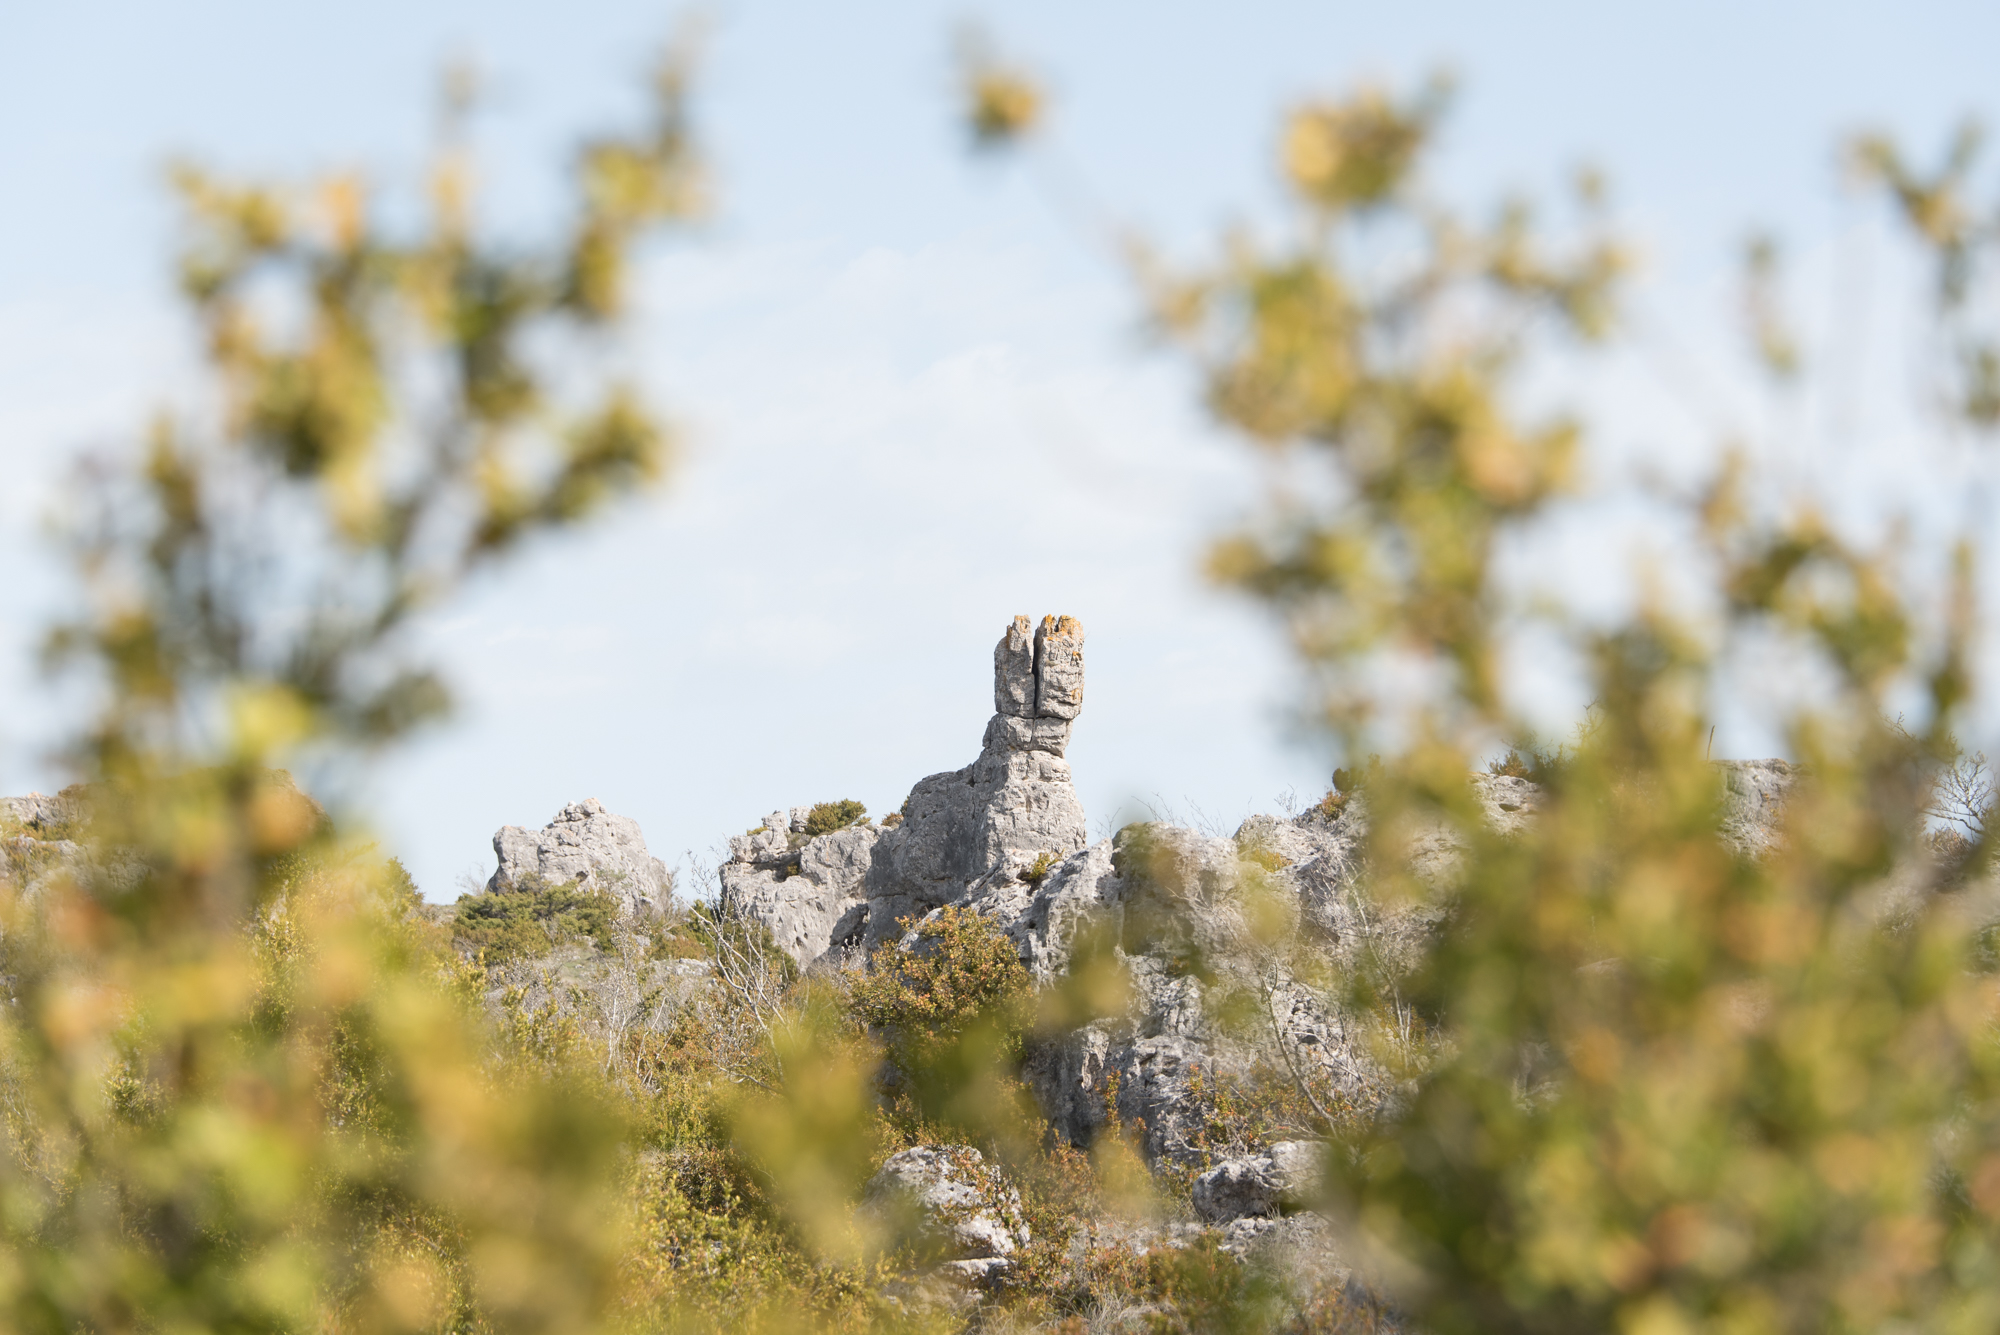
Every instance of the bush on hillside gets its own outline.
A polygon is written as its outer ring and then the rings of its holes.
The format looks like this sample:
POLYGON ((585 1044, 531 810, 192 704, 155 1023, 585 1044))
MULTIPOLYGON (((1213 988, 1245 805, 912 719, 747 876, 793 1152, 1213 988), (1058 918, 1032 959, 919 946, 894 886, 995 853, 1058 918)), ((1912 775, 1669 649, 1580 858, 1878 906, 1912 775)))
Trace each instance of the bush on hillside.
POLYGON ((474 955, 489 965, 545 954, 557 945, 588 940, 602 950, 612 947, 617 902, 607 891, 579 888, 574 881, 548 885, 533 879, 516 888, 460 897, 453 920, 453 943, 462 951, 474 955))
POLYGON ((817 803, 810 809, 805 824, 805 834, 809 837, 815 837, 866 821, 866 806, 853 798, 838 801, 817 803))
POLYGON ((1006 1016, 1010 1044, 1016 1044, 1025 1026, 1020 1004, 1030 993, 1032 983, 1015 946, 995 922, 970 908, 948 907, 914 927, 917 939, 914 950, 885 946, 875 953, 870 972, 855 983, 851 996, 853 1011, 864 1023, 890 1037, 891 1054, 911 1066, 922 1066, 982 1017, 1006 1016))

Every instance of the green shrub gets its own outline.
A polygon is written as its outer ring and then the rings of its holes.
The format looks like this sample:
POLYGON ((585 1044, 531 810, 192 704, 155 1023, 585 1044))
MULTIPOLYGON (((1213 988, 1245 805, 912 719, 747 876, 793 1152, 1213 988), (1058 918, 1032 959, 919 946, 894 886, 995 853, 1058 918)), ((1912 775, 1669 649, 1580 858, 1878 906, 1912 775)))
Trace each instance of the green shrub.
POLYGON ((647 953, 650 960, 704 959, 709 955, 708 946, 684 919, 675 919, 660 925, 650 936, 647 953))
POLYGON ((1362 791, 1373 777, 1378 776, 1382 768, 1382 761, 1380 755, 1370 754, 1365 762, 1352 768, 1336 768, 1332 776, 1333 789, 1350 797, 1362 791))
MULTIPOLYGON (((1324 722, 1343 755, 1392 745, 1384 764, 1334 777, 1338 794, 1367 793, 1372 894, 1440 921, 1416 970, 1371 961, 1355 972, 1354 997, 1422 1019, 1426 1041, 1376 1050, 1407 1091, 1329 1161, 1342 1211, 1379 1250, 1412 1326, 1436 1333, 1992 1330, 2000 1313, 2000 1067, 1995 984, 1962 896, 1934 892, 1923 846, 1934 812, 1921 761, 1949 761, 1951 728, 1980 711, 1979 526, 1954 527, 1909 551, 1827 514, 1815 489, 1760 495, 1766 449, 1819 448, 1786 429, 1728 444, 1726 464, 1671 504, 1700 584, 1657 597, 1650 571, 1635 570, 1631 614, 1611 623, 1554 599, 1532 614, 1594 701, 1571 744, 1539 766, 1532 748, 1498 762, 1498 773, 1554 774, 1531 829, 1490 825, 1466 776, 1493 737, 1526 737, 1512 653, 1520 609, 1510 554, 1568 524, 1590 444, 1573 414, 1521 410, 1558 327, 1583 340, 1611 334, 1626 243, 1599 219, 1547 238, 1517 210, 1491 231, 1443 215, 1413 172, 1438 107, 1430 89, 1398 103, 1375 92, 1294 112, 1284 157, 1303 225, 1275 243, 1232 241, 1213 264, 1153 284, 1160 322, 1184 340, 1218 420, 1299 463, 1303 483, 1212 549, 1210 571, 1261 602, 1295 637, 1311 689, 1303 714, 1324 722), (1781 737, 1796 766, 1768 848, 1747 852, 1708 750, 1742 652, 1783 642, 1789 665, 1759 720, 1781 737), (1447 830, 1461 861, 1443 893, 1413 853, 1423 830, 1447 830), (1919 727, 1888 722, 1903 700, 1922 703, 1919 727), (1395 263, 1378 264, 1384 234, 1407 239, 1395 263)), ((1972 138, 1933 176, 1874 136, 1852 142, 1848 158, 1935 264, 1932 348, 1954 348, 1964 375, 1936 366, 1944 439, 2000 425, 1989 289, 1963 279, 2000 257, 2000 236, 1972 227, 1972 138)), ((1746 275, 1749 300, 1775 303, 1766 247, 1746 275)), ((1789 358, 1779 328, 1757 333, 1772 371, 1789 358)), ((1964 857, 1984 856, 2000 833, 1981 831, 1964 857)))
POLYGON ((1017 1066, 1029 1017, 1032 983, 1015 947, 996 923, 969 908, 947 907, 916 927, 917 943, 909 951, 887 944, 875 953, 870 972, 854 983, 848 998, 853 1015, 883 1037, 896 1090, 914 1099, 913 1114, 957 1126, 979 1125, 1001 1114, 997 1107, 978 1108, 969 1093, 1017 1066))
POLYGON ((805 834, 809 837, 817 837, 866 820, 866 806, 853 798, 838 801, 818 803, 811 808, 805 824, 805 834))
POLYGON ((544 954, 560 943, 590 940, 603 950, 612 947, 617 901, 606 891, 579 889, 573 881, 550 886, 531 880, 516 888, 460 897, 453 921, 454 944, 490 964, 544 954))

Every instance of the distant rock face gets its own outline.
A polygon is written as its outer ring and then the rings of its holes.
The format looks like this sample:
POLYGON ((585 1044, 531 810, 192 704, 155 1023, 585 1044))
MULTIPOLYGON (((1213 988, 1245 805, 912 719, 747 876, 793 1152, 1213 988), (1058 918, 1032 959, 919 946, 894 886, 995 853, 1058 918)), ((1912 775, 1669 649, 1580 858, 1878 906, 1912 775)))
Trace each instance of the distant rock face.
POLYGON ((582 888, 606 891, 618 899, 621 915, 657 914, 666 908, 672 893, 672 876, 662 862, 649 854, 637 821, 607 812, 597 799, 590 799, 565 806, 552 823, 536 831, 513 826, 502 827, 492 838, 498 866, 486 887, 488 893, 509 890, 534 882, 549 885, 573 882, 582 888))
POLYGON ((50 796, 37 793, 31 793, 23 797, 0 797, 0 821, 21 825, 35 837, 45 837, 46 832, 68 825, 79 813, 78 798, 61 795, 50 796))
POLYGON ((893 828, 853 827, 809 840, 803 836, 803 808, 772 814, 760 831, 731 840, 732 857, 720 872, 724 905, 769 926, 777 943, 802 964, 851 960, 902 934, 899 922, 956 900, 975 882, 1016 879, 1041 859, 1050 866, 1085 847, 1086 823, 1064 756, 1074 720, 1083 708, 1083 627, 1074 617, 1045 617, 1038 627, 1017 615, 994 648, 994 714, 987 724, 979 757, 962 770, 930 776, 915 784, 893 828))
POLYGON ((24 797, 0 797, 0 882, 11 882, 18 891, 31 900, 60 878, 84 872, 87 862, 84 848, 66 836, 80 813, 80 800, 69 796, 32 793, 24 797))
POLYGON ((1198 1217, 1208 1222, 1222 1224, 1245 1217, 1271 1217, 1295 1212, 1316 1205, 1323 1190, 1325 1146, 1309 1141, 1279 1141, 1260 1154, 1228 1158, 1197 1177, 1192 1184, 1191 1203, 1198 1217))

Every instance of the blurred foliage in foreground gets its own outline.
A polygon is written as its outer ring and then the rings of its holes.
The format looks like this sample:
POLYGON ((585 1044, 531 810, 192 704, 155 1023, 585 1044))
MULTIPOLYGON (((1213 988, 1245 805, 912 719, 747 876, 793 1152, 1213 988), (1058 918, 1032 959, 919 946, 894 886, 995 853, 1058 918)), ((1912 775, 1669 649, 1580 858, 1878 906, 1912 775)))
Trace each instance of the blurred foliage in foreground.
POLYGON ((397 869, 350 839, 276 767, 319 770, 404 733, 445 706, 442 684, 413 654, 411 619, 534 535, 579 520, 662 469, 667 437, 626 385, 590 376, 622 311, 629 254, 645 235, 695 209, 701 180, 686 121, 682 58, 663 61, 644 129, 587 143, 577 157, 567 227, 540 249, 488 240, 476 222, 468 158, 449 135, 428 178, 428 210, 407 226, 354 175, 293 187, 230 183, 188 166, 175 172, 186 232, 180 283, 213 374, 212 393, 184 416, 161 415, 142 451, 87 466, 67 517, 85 609, 51 636, 49 656, 96 690, 102 706, 73 758, 83 777, 85 863, 3 909, 8 1005, 0 1019, 0 1099, 9 1150, 0 1168, 0 1324, 15 1330, 587 1329, 615 1316, 632 1218, 602 1205, 630 1179, 629 1114, 612 1085, 493 1041, 478 1012, 479 977, 446 950, 397 869))
MULTIPOLYGON (((19 1330, 575 1330, 660 1327, 927 1328, 959 1319, 893 1299, 901 1238, 851 1208, 865 1178, 898 1143, 976 1140, 1016 1178, 1035 1239, 1001 1323, 1079 1325, 1119 1294, 1133 1319, 1169 1329, 1268 1329, 1280 1310, 1264 1280, 1208 1247, 1142 1257, 1084 1246, 1079 1221, 1158 1206, 1159 1191, 1116 1119, 1088 1154, 1046 1140, 1011 1069, 1025 1036, 1115 1006, 1114 952, 1083 944, 1068 982, 1037 997, 980 919, 948 916, 859 988, 795 975, 755 931, 697 910, 620 930, 578 904, 522 903, 551 949, 531 959, 515 917, 466 914, 455 942, 407 882, 284 777, 390 741, 444 706, 442 686, 411 654, 411 618, 532 535, 576 520, 660 470, 666 438, 625 387, 577 378, 619 316, 630 248, 700 199, 678 62, 667 62, 650 129, 583 149, 571 226, 546 250, 488 245, 473 224, 466 163, 448 147, 414 236, 385 228, 356 178, 296 191, 234 186, 188 170, 185 288, 217 381, 204 415, 160 421, 135 465, 101 464, 84 478, 70 532, 90 603, 49 648, 101 692, 73 828, 88 856, 60 877, 11 877, 0 932, 9 1005, 0 1011, 0 1323, 19 1330)), ((1404 869, 1412 835, 1445 823, 1464 849, 1444 933, 1415 977, 1354 973, 1348 1004, 1417 1014, 1427 1042, 1378 1054, 1408 1091, 1385 1118, 1330 1127, 1336 1198, 1364 1262, 1416 1320, 1439 1331, 1988 1330, 2000 1323, 2000 1127, 1987 892, 1990 789, 1948 859, 1926 837, 1970 687, 1972 554, 1958 551, 1942 598, 1911 598, 1892 551, 1859 551, 1804 507, 1771 515, 1729 470, 1681 504, 1703 546, 1706 598, 1651 598, 1611 629, 1510 601, 1496 554, 1578 486, 1580 424, 1521 412, 1519 383, 1552 339, 1612 337, 1624 250, 1590 208, 1581 240, 1551 246, 1523 206, 1474 226, 1423 194, 1420 170, 1443 94, 1402 101, 1376 91, 1294 112, 1280 155, 1301 225, 1278 249, 1240 235, 1208 271, 1137 262, 1161 327, 1192 350, 1218 418, 1321 478, 1252 532, 1217 546, 1214 571, 1284 614, 1345 754, 1363 756, 1373 887, 1388 899, 1428 893, 1404 869), (1721 837, 1717 781, 1703 754, 1718 663, 1750 635, 1789 646, 1823 687, 1783 720, 1804 770, 1776 848, 1757 858, 1721 837), (1574 747, 1530 754, 1547 801, 1529 830, 1503 839, 1482 827, 1467 775, 1525 731, 1508 703, 1506 637, 1531 620, 1572 648, 1597 707, 1574 747), (1886 720, 1915 699, 1913 730, 1886 720)), ((1854 154, 1939 262, 1943 401, 1975 427, 1993 418, 1982 267, 1995 232, 1964 197, 1969 152, 1927 177, 1875 139, 1854 154)), ((1041 118, 1039 90, 977 52, 968 118, 977 143, 1002 147, 1041 118)), ((1331 1292, 1294 1318, 1294 1329, 1369 1329, 1376 1317, 1331 1292)), ((1764 292, 1755 339, 1774 370, 1799 367, 1764 292)))
MULTIPOLYGON (((1336 1152, 1339 1212, 1369 1263, 1419 1324, 1438 1331, 1991 1330, 2000 1320, 2000 990, 1981 929, 1994 920, 1988 790, 1941 858, 1926 819, 1952 784, 1978 626, 1970 533, 1951 551, 1861 550, 1806 503, 1754 495, 1735 461, 1695 495, 1655 497, 1694 534, 1690 597, 1647 586, 1632 616, 1610 628, 1510 594, 1498 568, 1502 547, 1547 524, 1580 483, 1579 421, 1523 411, 1524 382, 1554 349, 1617 336, 1615 288, 1627 262, 1584 182, 1579 236, 1555 245, 1523 204, 1473 225, 1427 195, 1419 172, 1442 99, 1367 93, 1294 111, 1282 140, 1282 168, 1300 223, 1289 243, 1237 235, 1215 267, 1183 275, 1138 256, 1160 328, 1195 358, 1215 416, 1312 477, 1251 530, 1214 548, 1211 570, 1282 615, 1320 687, 1316 707, 1348 756, 1380 751, 1366 782, 1374 885, 1390 901, 1427 893, 1405 870, 1411 837, 1442 822, 1463 844, 1448 928, 1415 979, 1352 978, 1354 1005, 1412 1005, 1436 1037, 1420 1056, 1384 1047, 1410 1082, 1405 1105, 1336 1152), (1704 756, 1720 667, 1749 643, 1780 647, 1798 684, 1780 724, 1804 772, 1786 807, 1781 843, 1761 858, 1723 837, 1718 776, 1704 756), (1574 747, 1532 756, 1546 802, 1527 833, 1504 838, 1483 827, 1467 778, 1481 759, 1525 736, 1503 651, 1527 627, 1573 656, 1593 710, 1574 747)), ((1929 176, 1879 138, 1855 146, 1860 179, 1886 193, 1937 271, 1940 431, 1991 424, 1993 216, 1968 197, 1972 137, 1929 176)), ((1750 276, 1755 347, 1780 376, 1799 371, 1798 347, 1778 334, 1771 250, 1755 248, 1750 276)), ((1518 752, 1498 772, 1529 772, 1518 752)))

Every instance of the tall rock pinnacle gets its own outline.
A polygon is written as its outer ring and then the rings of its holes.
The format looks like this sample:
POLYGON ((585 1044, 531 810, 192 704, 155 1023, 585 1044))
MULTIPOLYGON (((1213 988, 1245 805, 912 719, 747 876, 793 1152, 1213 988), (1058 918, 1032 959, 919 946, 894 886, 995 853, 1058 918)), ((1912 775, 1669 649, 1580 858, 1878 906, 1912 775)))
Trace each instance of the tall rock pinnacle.
POLYGON ((721 870, 725 898, 770 925, 780 945, 804 963, 843 943, 870 948, 901 933, 898 921, 955 900, 981 879, 1020 873, 1038 861, 1055 862, 1085 847, 1087 828, 1064 755, 1084 697, 1083 626, 1073 616, 1044 617, 1038 627, 1025 615, 1012 620, 994 650, 994 706, 977 759, 961 770, 929 776, 916 784, 903 807, 900 824, 881 831, 857 828, 801 844, 793 835, 769 833, 732 840, 733 858, 721 870), (839 858, 819 857, 820 845, 840 850, 839 858))

